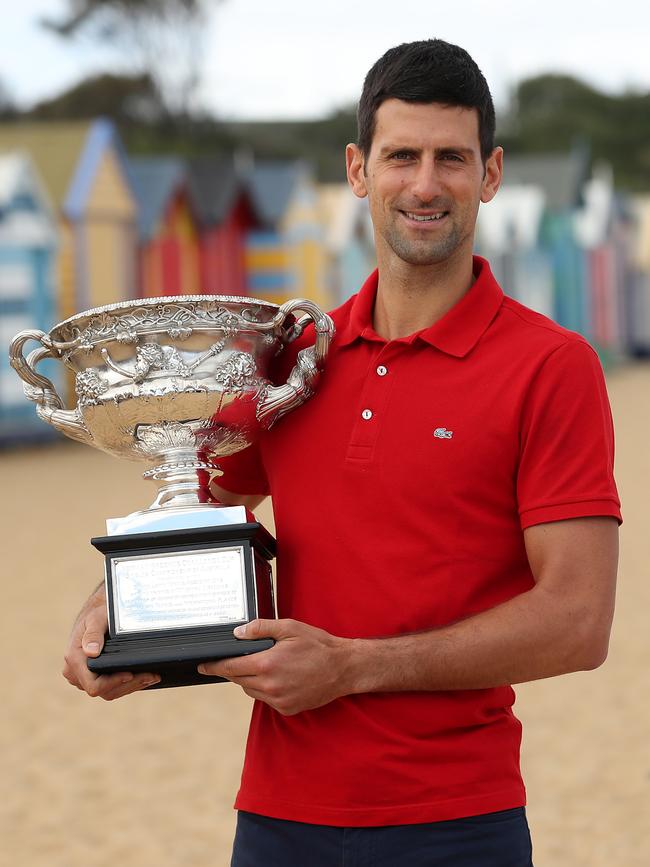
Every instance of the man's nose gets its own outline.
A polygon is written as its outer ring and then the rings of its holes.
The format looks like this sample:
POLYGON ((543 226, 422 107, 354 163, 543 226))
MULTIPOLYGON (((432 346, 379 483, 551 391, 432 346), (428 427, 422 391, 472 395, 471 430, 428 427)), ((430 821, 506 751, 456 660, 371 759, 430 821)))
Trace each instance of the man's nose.
POLYGON ((413 181, 411 192, 424 204, 432 201, 441 193, 442 189, 438 171, 434 158, 424 158, 419 163, 413 181))

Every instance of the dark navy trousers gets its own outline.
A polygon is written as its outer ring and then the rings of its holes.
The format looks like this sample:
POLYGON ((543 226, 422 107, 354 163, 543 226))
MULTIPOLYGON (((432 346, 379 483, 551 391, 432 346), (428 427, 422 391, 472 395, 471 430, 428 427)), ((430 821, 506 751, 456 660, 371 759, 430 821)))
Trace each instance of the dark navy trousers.
POLYGON ((532 867, 532 846, 524 807, 489 814, 433 823, 395 826, 342 828, 281 820, 239 811, 231 867, 532 867))

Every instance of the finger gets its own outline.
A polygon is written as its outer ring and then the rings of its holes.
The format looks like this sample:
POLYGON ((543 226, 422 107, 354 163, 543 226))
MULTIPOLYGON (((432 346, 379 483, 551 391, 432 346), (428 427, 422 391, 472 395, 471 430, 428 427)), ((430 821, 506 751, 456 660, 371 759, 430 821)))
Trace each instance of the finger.
POLYGON ((73 685, 78 686, 88 692, 98 678, 99 677, 88 669, 87 658, 78 646, 64 654, 64 659, 63 676, 73 685))
POLYGON ((141 690, 160 681, 160 677, 153 673, 139 673, 137 676, 130 672, 124 672, 107 675, 102 675, 96 678, 86 691, 93 697, 105 698, 110 695, 125 694, 141 690))
POLYGON ((242 686, 244 693, 253 699, 264 702, 265 703, 270 704, 269 697, 267 694, 252 687, 242 686))
POLYGON ((160 682, 160 676, 152 674, 140 674, 130 681, 119 685, 107 691, 102 693, 101 698, 107 701, 113 701, 139 691, 141 691, 155 684, 160 682))
POLYGON ((71 685, 75 686, 80 689, 82 688, 80 683, 73 669, 70 665, 66 659, 64 665, 62 669, 62 675, 71 685))
POLYGON ((298 711, 298 706, 293 706, 282 700, 279 697, 270 695, 267 692, 259 690, 253 687, 243 687, 244 693, 255 700, 263 702, 283 715, 292 715, 298 711))
POLYGON ((238 626, 232 631, 236 638, 245 639, 273 638, 278 639, 285 638, 296 633, 296 621, 288 619, 256 619, 238 626))
POLYGON ((255 662, 251 662, 249 656, 244 656, 202 663, 197 668, 198 672, 203 675, 224 677, 230 680, 245 677, 252 677, 259 674, 259 666, 255 666, 255 662))
POLYGON ((102 675, 96 675, 89 671, 87 676, 83 675, 79 678, 82 687, 87 694, 94 698, 100 698, 114 690, 131 683, 134 679, 133 673, 125 672, 102 675))

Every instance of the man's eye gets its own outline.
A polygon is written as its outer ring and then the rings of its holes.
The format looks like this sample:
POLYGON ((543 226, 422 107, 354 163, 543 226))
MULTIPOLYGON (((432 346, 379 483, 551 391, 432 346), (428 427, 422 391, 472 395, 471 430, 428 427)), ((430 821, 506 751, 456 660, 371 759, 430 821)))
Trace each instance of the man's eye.
POLYGON ((441 158, 444 160, 451 161, 462 161, 462 157, 458 154, 452 153, 446 153, 448 154, 443 154, 441 158))
POLYGON ((400 151, 392 154, 392 158, 398 160, 407 160, 412 158, 412 153, 405 151, 400 151))

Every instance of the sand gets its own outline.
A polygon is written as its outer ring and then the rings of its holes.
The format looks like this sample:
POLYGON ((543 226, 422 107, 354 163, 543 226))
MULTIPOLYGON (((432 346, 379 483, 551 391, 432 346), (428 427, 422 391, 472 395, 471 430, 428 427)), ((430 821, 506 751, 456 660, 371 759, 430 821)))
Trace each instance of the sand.
MULTIPOLYGON (((233 685, 206 686, 136 695, 114 703, 92 700, 68 685, 60 675, 63 651, 74 614, 102 574, 101 556, 88 544, 89 537, 104 533, 104 519, 146 506, 154 488, 141 480, 139 464, 116 460, 83 446, 68 442, 0 454, 3 485, 3 594, 1 635, 5 673, 0 738, 4 793, 0 803, 0 865, 8 867, 227 867, 234 821, 232 806, 242 762, 250 700, 233 685)), ((607 376, 617 428, 617 476, 624 506, 618 608, 608 661, 598 670, 518 687, 517 711, 524 724, 523 766, 529 793, 529 818, 534 838, 536 867, 646 867, 650 862, 650 700, 649 678, 650 544, 646 497, 650 484, 650 364, 618 368, 607 376)), ((272 521, 267 503, 258 513, 268 525, 272 521)))

